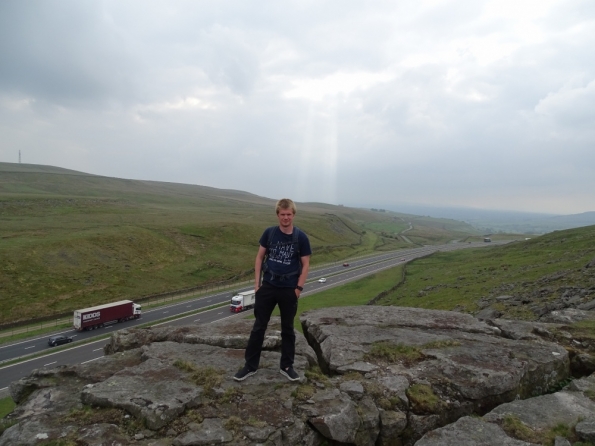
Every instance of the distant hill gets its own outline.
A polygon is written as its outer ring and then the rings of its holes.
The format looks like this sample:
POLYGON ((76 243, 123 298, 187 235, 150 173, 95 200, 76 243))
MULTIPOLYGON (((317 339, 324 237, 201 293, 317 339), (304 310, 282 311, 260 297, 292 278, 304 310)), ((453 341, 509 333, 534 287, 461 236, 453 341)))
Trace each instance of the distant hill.
POLYGON ((551 217, 549 219, 552 223, 552 224, 564 226, 570 228, 582 226, 586 226, 595 224, 595 211, 590 211, 592 212, 588 212, 577 214, 567 215, 563 215, 551 217))
MULTIPOLYGON (((151 181, 132 180, 92 175, 51 166, 0 163, 0 266, 0 323, 62 313, 90 305, 184 289, 252 278, 254 258, 263 229, 276 223, 274 208, 275 200, 241 191, 220 189, 203 186, 151 181)), ((345 259, 380 251, 387 251, 419 245, 445 243, 454 240, 478 239, 479 232, 468 224, 458 221, 352 208, 321 203, 298 203, 297 225, 309 235, 314 253, 312 260, 313 265, 345 259)))
POLYGON ((43 173, 52 174, 73 175, 96 176, 96 175, 81 172, 54 166, 38 165, 35 164, 7 163, 0 162, 0 172, 9 173, 43 173))
POLYGON ((448 218, 466 222, 481 231, 487 233, 513 233, 542 234, 558 230, 577 228, 595 224, 595 212, 591 212, 569 215, 561 215, 525 212, 507 211, 500 211, 480 209, 458 208, 409 205, 403 205, 396 207, 392 206, 392 210, 420 215, 425 215, 437 218, 448 218))

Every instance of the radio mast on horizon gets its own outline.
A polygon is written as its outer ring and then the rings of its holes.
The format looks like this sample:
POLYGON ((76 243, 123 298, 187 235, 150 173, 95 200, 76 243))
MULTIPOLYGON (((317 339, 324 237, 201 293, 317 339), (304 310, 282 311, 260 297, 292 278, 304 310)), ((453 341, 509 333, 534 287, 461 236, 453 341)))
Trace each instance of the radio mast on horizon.
POLYGON ((19 150, 19 165, 21 162, 21 150, 19 150))

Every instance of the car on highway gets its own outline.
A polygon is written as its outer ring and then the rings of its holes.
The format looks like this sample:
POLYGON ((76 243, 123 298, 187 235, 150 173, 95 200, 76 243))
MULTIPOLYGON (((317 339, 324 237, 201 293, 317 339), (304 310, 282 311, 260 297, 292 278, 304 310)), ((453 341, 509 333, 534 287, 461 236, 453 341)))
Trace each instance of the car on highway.
POLYGON ((74 338, 63 335, 56 335, 58 336, 53 336, 48 339, 48 345, 51 346, 55 346, 64 344, 69 343, 73 341, 73 339, 74 338))
POLYGON ((325 278, 321 278, 317 281, 320 283, 326 283, 327 279, 325 278))
POLYGON ((343 266, 346 267, 350 266, 349 263, 343 263, 343 266))

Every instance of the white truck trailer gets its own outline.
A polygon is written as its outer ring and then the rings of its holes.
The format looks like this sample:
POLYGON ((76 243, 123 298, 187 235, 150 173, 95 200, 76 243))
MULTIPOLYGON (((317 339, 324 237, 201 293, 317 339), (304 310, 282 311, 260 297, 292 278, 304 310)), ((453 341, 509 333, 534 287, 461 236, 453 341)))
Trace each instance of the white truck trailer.
POLYGON ((230 311, 235 313, 247 310, 253 308, 255 301, 255 293, 253 289, 252 291, 248 291, 240 292, 232 297, 230 307, 230 311))

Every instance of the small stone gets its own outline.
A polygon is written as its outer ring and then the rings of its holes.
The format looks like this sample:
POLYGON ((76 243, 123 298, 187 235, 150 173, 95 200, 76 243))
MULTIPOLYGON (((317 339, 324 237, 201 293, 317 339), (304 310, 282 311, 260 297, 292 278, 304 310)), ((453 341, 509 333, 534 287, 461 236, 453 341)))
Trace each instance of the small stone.
POLYGON ((503 301, 511 299, 514 296, 506 295, 502 295, 495 298, 495 299, 499 301, 503 301))
POLYGON ((585 420, 587 421, 582 421, 577 424, 575 428, 576 434, 583 440, 589 442, 595 442, 595 420, 585 420))
POLYGON ((557 436, 556 438, 555 436, 555 441, 554 446, 571 446, 571 444, 567 439, 563 437, 557 436))

